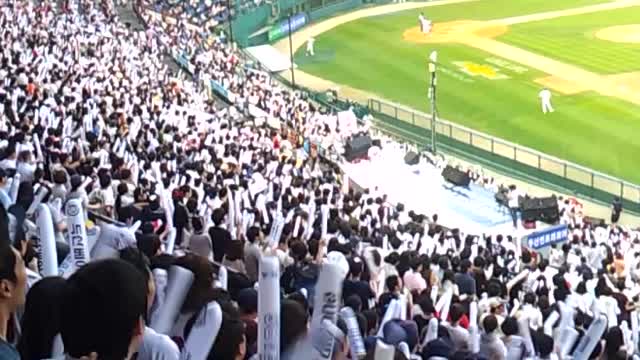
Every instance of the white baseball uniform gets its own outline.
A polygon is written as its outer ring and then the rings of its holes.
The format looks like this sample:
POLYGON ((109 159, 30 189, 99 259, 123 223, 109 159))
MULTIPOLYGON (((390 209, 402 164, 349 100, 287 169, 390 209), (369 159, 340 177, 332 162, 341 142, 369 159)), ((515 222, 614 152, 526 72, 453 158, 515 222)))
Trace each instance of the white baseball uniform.
POLYGON ((314 56, 314 47, 315 39, 312 37, 311 37, 307 40, 306 51, 306 55, 314 56))
POLYGON ((419 17, 419 22, 420 28, 422 33, 429 33, 431 30, 431 21, 430 21, 423 16, 423 14, 420 14, 419 17))
POLYGON ((543 112, 545 114, 548 112, 554 112, 551 102, 552 95, 551 91, 545 88, 545 89, 541 90, 538 96, 540 98, 543 112))

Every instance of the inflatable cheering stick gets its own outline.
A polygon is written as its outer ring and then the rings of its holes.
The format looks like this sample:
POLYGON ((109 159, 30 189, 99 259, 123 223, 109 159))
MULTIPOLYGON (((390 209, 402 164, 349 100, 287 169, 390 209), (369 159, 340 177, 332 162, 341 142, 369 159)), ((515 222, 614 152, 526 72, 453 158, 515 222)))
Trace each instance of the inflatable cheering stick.
POLYGON ((206 360, 219 332, 222 322, 222 310, 217 302, 211 301, 207 306, 198 316, 188 337, 185 342, 185 346, 181 354, 181 360, 206 360))
POLYGON ((16 173, 13 178, 10 186, 9 195, 13 205, 14 204, 16 203, 17 199, 18 192, 21 179, 21 175, 18 173, 16 173))
POLYGON ((274 256, 266 256, 261 259, 259 270, 258 307, 258 349, 259 359, 279 360, 280 356, 280 267, 279 260, 274 256))
POLYGON ((86 264, 90 261, 88 243, 85 225, 84 213, 81 201, 78 199, 70 199, 65 206, 65 215, 67 216, 68 232, 68 240, 74 267, 77 269, 86 264))
POLYGON ((366 355, 366 349, 362 337, 358 323, 354 311, 349 307, 344 307, 340 312, 340 316, 345 322, 347 326, 349 343, 350 345, 351 359, 355 360, 358 359, 363 359, 366 355))
POLYGON ((165 301, 158 310, 158 316, 152 320, 151 327, 157 332, 165 335, 169 333, 174 325, 188 292, 194 280, 194 274, 190 271, 182 267, 174 265, 170 267, 168 276, 167 291, 166 289, 165 301))
POLYGON ((100 223, 100 232, 99 237, 95 244, 91 250, 91 259, 117 258, 120 250, 130 246, 136 246, 136 242, 135 233, 140 225, 139 220, 130 227, 125 226, 121 226, 114 224, 104 222, 100 223))
POLYGON ((640 339, 640 335, 639 318, 638 319, 639 314, 638 310, 633 310, 630 315, 631 321, 631 330, 633 346, 634 351, 640 348, 639 339, 640 339))
POLYGON ((576 349, 573 354, 573 360, 587 360, 590 356, 595 348, 597 344, 601 339, 607 327, 607 322, 606 317, 602 315, 597 315, 594 319, 584 335, 583 335, 578 344, 576 349))
POLYGON ((218 275, 219 287, 224 290, 228 290, 228 272, 225 266, 221 265, 218 272, 218 275))
POLYGON ((38 267, 40 272, 43 277, 58 275, 58 264, 54 230, 51 213, 47 204, 40 204, 37 209, 37 216, 36 223, 39 239, 39 250, 38 267))
POLYGON ((166 291, 168 279, 168 275, 167 271, 163 269, 157 268, 152 271, 153 276, 156 289, 155 297, 152 306, 150 313, 150 320, 152 324, 159 315, 157 310, 162 307, 165 301, 166 295, 166 291))
POLYGON ((392 299, 388 305, 382 320, 380 323, 379 330, 377 334, 378 337, 383 337, 383 329, 386 323, 394 319, 396 315, 396 314, 400 312, 396 310, 400 306, 397 299, 392 299))
POLYGON ((165 253, 169 254, 173 254, 175 246, 175 242, 177 234, 177 231, 175 227, 172 227, 167 235, 167 238, 166 249, 165 253))
POLYGON ((40 187, 39 187, 33 200, 26 212, 26 217, 29 218, 34 214, 38 206, 42 201, 49 191, 46 187, 42 186, 40 187))
POLYGON ((320 359, 325 360, 331 359, 334 343, 334 338, 328 338, 327 341, 319 341, 323 336, 326 331, 323 327, 323 321, 327 320, 335 324, 337 320, 341 295, 343 279, 339 265, 328 263, 323 265, 317 281, 314 298, 314 311, 311 324, 310 334, 313 346, 311 352, 312 360, 320 359))
POLYGON ((384 343, 380 340, 377 340, 375 347, 374 360, 393 360, 395 355, 395 349, 392 345, 388 345, 384 343))
POLYGON ((475 354, 479 353, 480 349, 480 331, 478 327, 478 309, 477 302, 470 302, 470 314, 469 318, 470 318, 469 330, 470 336, 469 335, 470 342, 470 346, 471 352, 475 354))

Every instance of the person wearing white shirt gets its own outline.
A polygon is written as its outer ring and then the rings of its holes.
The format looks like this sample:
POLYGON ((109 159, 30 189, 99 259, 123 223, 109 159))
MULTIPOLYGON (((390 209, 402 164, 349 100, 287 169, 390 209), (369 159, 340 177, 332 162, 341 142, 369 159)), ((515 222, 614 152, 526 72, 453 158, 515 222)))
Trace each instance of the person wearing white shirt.
POLYGON ((432 22, 425 17, 423 13, 420 13, 419 18, 419 23, 420 29, 422 33, 427 33, 427 34, 431 32, 432 24, 432 22))
POLYGON ((518 229, 518 217, 517 213, 519 206, 519 193, 515 185, 511 185, 509 188, 508 199, 508 205, 511 217, 513 222, 514 228, 518 229))
POLYGON ((315 55, 314 48, 315 39, 313 37, 309 37, 307 40, 306 47, 306 56, 313 56, 315 55))
POLYGON ((547 88, 544 88, 539 92, 538 97, 540 98, 542 107, 543 114, 546 114, 547 112, 552 113, 554 112, 554 108, 552 106, 551 101, 552 95, 551 91, 547 88))

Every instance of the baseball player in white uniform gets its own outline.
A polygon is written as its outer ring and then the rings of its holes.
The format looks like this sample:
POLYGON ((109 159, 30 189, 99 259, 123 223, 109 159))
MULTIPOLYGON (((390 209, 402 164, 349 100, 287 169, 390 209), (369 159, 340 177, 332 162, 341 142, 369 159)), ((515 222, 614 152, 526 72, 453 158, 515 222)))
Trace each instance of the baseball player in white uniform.
POLYGON ((314 46, 315 40, 313 37, 309 37, 311 38, 308 38, 306 46, 306 56, 314 56, 314 46))
POLYGON ((553 113, 554 111, 553 107, 551 103, 552 94, 550 90, 548 88, 544 88, 539 92, 538 97, 540 98, 543 112, 545 114, 548 112, 553 113))
POLYGON ((431 31, 432 24, 431 21, 426 18, 423 13, 420 13, 419 18, 419 25, 422 33, 430 33, 431 31))

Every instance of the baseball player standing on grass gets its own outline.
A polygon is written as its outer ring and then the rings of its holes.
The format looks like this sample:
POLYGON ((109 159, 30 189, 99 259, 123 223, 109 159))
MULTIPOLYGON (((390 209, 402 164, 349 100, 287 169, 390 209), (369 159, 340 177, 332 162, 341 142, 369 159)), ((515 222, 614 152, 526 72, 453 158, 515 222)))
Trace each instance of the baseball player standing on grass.
POLYGON ((431 29, 431 21, 430 21, 426 18, 422 12, 421 12, 419 16, 419 26, 422 33, 430 33, 431 29))
POLYGON ((307 41, 306 50, 306 56, 314 56, 314 46, 315 40, 313 37, 309 37, 307 41))
POLYGON ((547 88, 543 88, 539 93, 538 97, 540 98, 542 106, 542 110, 545 115, 548 112, 552 113, 554 110, 551 103, 552 94, 550 90, 547 88))

